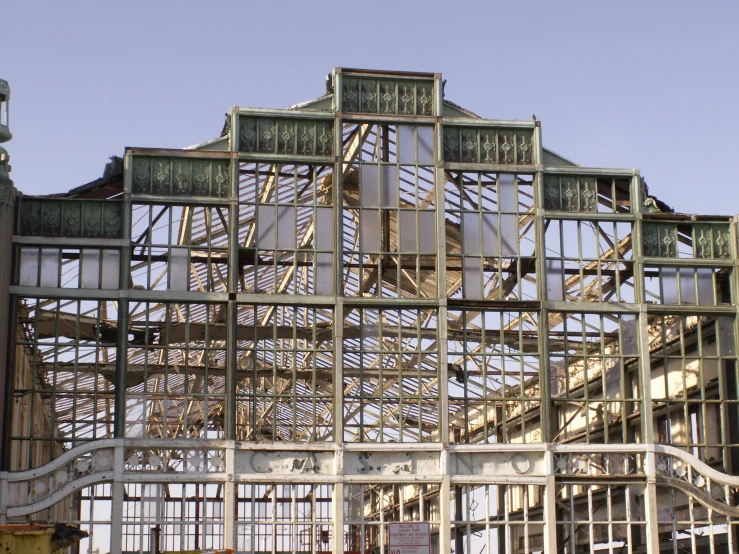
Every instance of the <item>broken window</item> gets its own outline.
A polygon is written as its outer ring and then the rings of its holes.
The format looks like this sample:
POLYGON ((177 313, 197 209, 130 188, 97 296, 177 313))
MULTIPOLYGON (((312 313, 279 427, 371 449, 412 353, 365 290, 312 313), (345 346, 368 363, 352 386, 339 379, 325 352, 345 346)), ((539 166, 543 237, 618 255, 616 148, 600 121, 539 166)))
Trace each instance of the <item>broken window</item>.
POLYGON ((440 517, 440 488, 438 483, 353 483, 344 485, 344 534, 347 552, 380 552, 387 549, 388 539, 388 524, 395 522, 428 522, 431 538, 430 552, 439 552, 441 547, 438 542, 440 517))
POLYGON ((242 163, 241 170, 239 220, 239 291, 274 294, 318 294, 329 295, 333 293, 334 213, 332 205, 333 178, 332 167, 326 166, 254 163, 242 163))
POLYGON ((344 442, 427 442, 440 440, 439 425, 437 309, 396 309, 356 307, 347 312, 344 320, 343 343, 344 442))
POLYGON ((122 551, 127 552, 151 552, 155 547, 151 544, 152 530, 156 526, 159 530, 159 540, 158 551, 163 552, 172 551, 213 550, 223 548, 224 489, 222 485, 210 483, 143 482, 141 483, 125 483, 125 499, 123 505, 123 518, 122 551))
POLYGON ((332 552, 334 540, 333 524, 334 488, 332 484, 287 484, 269 483, 261 484, 239 483, 237 487, 237 552, 332 552))
POLYGON ((17 363, 14 379, 15 410, 11 441, 11 468, 16 471, 37 467, 49 462, 71 448, 88 441, 113 437, 115 398, 117 320, 118 316, 115 303, 95 300, 26 298, 17 300, 18 320, 24 330, 18 337, 17 342, 27 352, 23 363, 17 363), (54 407, 53 411, 47 408, 49 401, 54 407))
POLYGON ((540 508, 543 497, 544 487, 536 484, 468 484, 452 487, 452 520, 451 547, 453 552, 476 554, 495 554, 508 551, 511 546, 513 551, 534 553, 543 551, 544 537, 544 521, 543 512, 540 508))
POLYGON ((343 294, 350 296, 413 297, 436 297, 436 225, 433 144, 433 127, 363 123, 346 126, 342 188, 343 200, 343 294))
POLYGON ((120 250, 88 248, 84 249, 64 248, 59 249, 51 248, 20 248, 17 284, 21 286, 34 287, 104 289, 119 289, 120 250))
POLYGON ((473 299, 510 300, 527 300, 536 298, 533 180, 531 176, 496 173, 458 172, 448 171, 445 186, 445 223, 447 242, 447 296, 473 299))
POLYGON ((134 204, 132 210, 131 245, 131 287, 155 290, 216 292, 228 290, 228 255, 229 209, 223 206, 159 205, 134 204))
POLYGON ((554 442, 619 443, 641 442, 641 429, 638 415, 641 411, 641 388, 639 382, 638 318, 636 314, 551 313, 549 317, 548 341, 550 390, 553 404, 554 442))
POLYGON ((651 392, 654 418, 658 421, 663 420, 664 433, 669 444, 684 448, 708 464, 726 473, 733 473, 739 461, 739 394, 736 358, 734 316, 684 315, 652 315, 649 320, 651 375, 651 392))
POLYGON ((644 271, 645 286, 644 290, 646 302, 660 304, 713 306, 731 303, 730 288, 731 269, 725 268, 674 266, 645 266, 644 271))
POLYGON ((565 481, 557 485, 556 496, 557 512, 557 538, 558 552, 573 554, 581 552, 603 552, 632 549, 646 548, 647 541, 646 530, 646 520, 644 516, 644 498, 645 488, 643 484, 636 482, 630 484, 578 483, 565 481))
POLYGON ((541 399, 539 380, 538 314, 532 312, 462 311, 450 310, 447 323, 448 349, 448 378, 450 442, 459 443, 536 443, 542 441, 540 416, 538 412, 541 399))
POLYGON ((593 220, 561 220, 551 219, 545 221, 545 235, 547 282, 547 299, 555 301, 634 302, 633 259, 631 229, 631 223, 593 220))
POLYGON ((134 437, 153 438, 222 438, 224 430, 224 410, 226 347, 226 306, 222 304, 208 304, 131 302, 129 312, 129 340, 126 376, 126 412, 128 432, 134 437))
POLYGON ((334 384, 333 309, 293 306, 239 305, 237 318, 236 393, 236 435, 238 440, 335 441, 333 430, 333 390, 334 384))

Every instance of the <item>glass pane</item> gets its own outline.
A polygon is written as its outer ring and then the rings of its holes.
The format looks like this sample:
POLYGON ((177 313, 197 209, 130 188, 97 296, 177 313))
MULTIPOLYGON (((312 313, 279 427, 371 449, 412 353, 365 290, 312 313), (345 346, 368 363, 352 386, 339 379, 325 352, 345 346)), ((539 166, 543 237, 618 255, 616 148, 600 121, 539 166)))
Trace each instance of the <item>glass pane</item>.
POLYGON ((102 269, 102 279, 101 288, 106 289, 116 289, 119 287, 120 257, 120 252, 117 250, 103 250, 102 253, 103 260, 102 269))
POLYGON ((416 219, 414 211, 404 210, 399 212, 400 226, 400 253, 418 252, 416 237, 416 219))
POLYGON ((189 278, 189 253, 187 248, 173 247, 170 252, 169 269, 169 289, 183 291, 187 290, 189 278))
POLYGON ((21 286, 29 286, 34 287, 38 286, 38 261, 39 249, 35 248, 22 248, 21 253, 20 265, 19 284, 21 286))
POLYGON ((500 256, 498 221, 498 214, 494 213, 486 212, 482 214, 482 247, 484 256, 500 256))
POLYGON ((660 272, 661 276, 662 302, 666 304, 678 304, 677 287, 677 272, 675 268, 661 268, 660 272))
POLYGON ((42 249, 41 254, 41 278, 40 287, 59 287, 59 250, 55 249, 42 249))
POLYGON ((714 305, 713 282, 713 277, 714 273, 712 269, 708 268, 697 268, 698 291, 699 305, 714 305))
POLYGON ((697 304, 695 282, 695 270, 692 268, 681 268, 679 272, 680 278, 680 289, 682 304, 697 304))
POLYGON ((417 128, 418 140, 418 165, 431 165, 434 163, 433 150, 433 127, 422 126, 417 128))
POLYGON ((464 257, 463 260, 464 297, 478 299, 482 298, 481 264, 481 259, 474 257, 464 257))
POLYGON ((125 437, 144 437, 144 426, 146 410, 146 398, 134 397, 129 396, 126 401, 126 414, 125 437))
POLYGON ((418 215, 419 241, 419 251, 425 253, 436 252, 435 231, 435 212, 431 211, 419 211, 418 215))
POLYGON ((515 175, 507 174, 500 174, 498 178, 498 188, 499 210, 502 212, 516 212, 516 179, 515 175))
POLYGON ((317 208, 315 224, 316 228, 316 248, 320 250, 333 250, 333 208, 317 208))
POLYGON ((552 396, 556 397, 564 394, 566 391, 567 369, 566 364, 564 359, 556 358, 550 358, 550 391, 552 396))
POLYGON ((316 256, 316 271, 315 294, 332 294, 332 254, 328 253, 318 253, 316 256))
POLYGON ((398 128, 398 159, 399 163, 406 163, 411 164, 415 163, 414 132, 414 127, 410 126, 400 125, 398 128))
POLYGON ((466 255, 480 255, 480 229, 479 214, 475 212, 462 213, 462 230, 463 236, 462 253, 466 255))
POLYGON ((397 171, 397 166, 393 165, 381 165, 381 179, 380 202, 382 207, 398 207, 398 194, 397 171))
POLYGON ((624 315, 622 318, 622 332, 621 355, 628 356, 637 355, 638 352, 637 315, 624 315))
POLYGON ((278 226, 277 233, 277 249, 292 249, 296 248, 297 233, 296 222, 296 206, 277 206, 277 222, 278 226))
POLYGON ((511 214, 501 214, 501 256, 516 256, 517 252, 518 232, 518 219, 517 215, 511 214))
POLYGON ((605 394, 606 398, 611 399, 621 398, 621 364, 618 359, 605 359, 606 368, 605 387, 606 389, 605 394))
POLYGON ((259 205, 257 208, 257 234, 256 247, 262 249, 274 249, 276 245, 275 207, 267 205, 259 205))
POLYGON ((363 312, 362 333, 361 331, 362 338, 375 338, 379 336, 379 310, 375 309, 365 309, 363 312))
POLYGON ((380 249, 380 237, 379 210, 373 209, 362 210, 360 217, 360 250, 366 252, 378 252, 380 249))
POLYGON ((361 167, 360 190, 360 203, 362 207, 374 207, 379 206, 378 170, 378 166, 373 164, 363 164, 361 167))
POLYGON ((81 277, 80 287, 83 288, 97 289, 100 285, 99 279, 100 265, 100 251, 96 249, 81 250, 81 267, 80 271, 81 277))
POLYGON ((720 356, 734 356, 736 353, 736 348, 734 336, 734 321, 733 317, 721 316, 717 318, 719 329, 720 351, 720 356))
POLYGON ((562 270, 562 260, 550 259, 546 261, 547 299, 551 301, 564 301, 564 284, 562 270))

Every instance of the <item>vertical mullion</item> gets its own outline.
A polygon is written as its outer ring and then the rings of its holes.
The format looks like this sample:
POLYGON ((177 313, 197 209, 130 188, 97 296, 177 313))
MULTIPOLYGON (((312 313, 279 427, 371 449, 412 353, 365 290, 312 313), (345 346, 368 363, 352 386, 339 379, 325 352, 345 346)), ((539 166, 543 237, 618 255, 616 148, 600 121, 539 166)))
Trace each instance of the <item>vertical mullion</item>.
MULTIPOLYGON (((614 275, 613 280, 615 284, 615 299, 618 303, 622 301, 622 284, 621 266, 620 259, 621 261, 620 245, 618 229, 619 224, 615 221, 613 224, 613 240, 614 244, 613 261, 614 275)), ((613 197, 613 207, 615 211, 615 194, 613 197)), ((605 300, 603 291, 601 294, 601 300, 605 300)), ((596 181, 596 194, 597 192, 597 179, 596 181)))
POLYGON ((632 506, 631 500, 632 492, 631 485, 626 485, 624 488, 624 506, 626 534, 625 538, 627 549, 627 554, 633 554, 632 540, 633 534, 633 529, 631 508, 632 506))
POLYGON ((686 435, 685 440, 686 450, 690 451, 689 446, 693 444, 692 437, 692 431, 690 421, 690 412, 691 402, 688 396, 688 381, 686 367, 686 356, 685 339, 686 341, 685 331, 686 319, 681 315, 678 320, 679 324, 680 348, 679 354, 680 358, 681 380, 682 387, 681 394, 683 418, 685 423, 684 427, 686 435))

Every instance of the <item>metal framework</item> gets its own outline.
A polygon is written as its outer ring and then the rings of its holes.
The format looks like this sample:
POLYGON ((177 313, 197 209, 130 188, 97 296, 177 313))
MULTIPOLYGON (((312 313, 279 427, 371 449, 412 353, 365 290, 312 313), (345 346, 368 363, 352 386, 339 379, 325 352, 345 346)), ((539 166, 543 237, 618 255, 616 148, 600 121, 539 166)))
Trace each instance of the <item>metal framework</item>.
POLYGON ((0 225, 14 231, 0 237, 0 247, 12 252, 7 321, 1 321, 0 364, 6 359, 0 503, 0 521, 60 521, 78 524, 91 533, 79 552, 138 552, 230 548, 237 552, 387 552, 389 522, 429 522, 433 552, 462 554, 695 553, 739 552, 739 375, 737 365, 737 217, 679 215, 651 196, 637 170, 585 168, 543 148, 540 121, 486 120, 444 99, 441 74, 336 69, 328 76, 326 95, 286 110, 232 108, 220 138, 183 150, 127 148, 121 165, 113 158, 103 178, 65 194, 41 197, 13 194, 0 209, 0 225))

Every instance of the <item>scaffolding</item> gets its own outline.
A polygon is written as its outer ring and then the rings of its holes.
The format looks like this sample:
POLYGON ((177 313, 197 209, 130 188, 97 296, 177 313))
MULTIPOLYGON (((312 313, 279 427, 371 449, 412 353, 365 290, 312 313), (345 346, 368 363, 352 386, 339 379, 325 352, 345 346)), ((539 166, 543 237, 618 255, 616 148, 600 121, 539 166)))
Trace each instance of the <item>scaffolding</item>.
POLYGON ((388 553, 388 525, 400 521, 429 523, 431 552, 448 554, 739 553, 739 375, 737 365, 737 217, 682 215, 651 195, 638 170, 582 167, 543 147, 540 121, 486 120, 444 98, 442 75, 336 68, 327 78, 326 95, 284 110, 233 107, 219 138, 182 150, 130 148, 109 163, 102 178, 60 195, 0 197, 0 245, 13 259, 0 276, 0 303, 6 298, 9 314, 0 327, 0 362, 6 361, 0 493, 0 522, 74 523, 89 533, 78 552, 139 552, 231 549, 235 552, 388 553))

